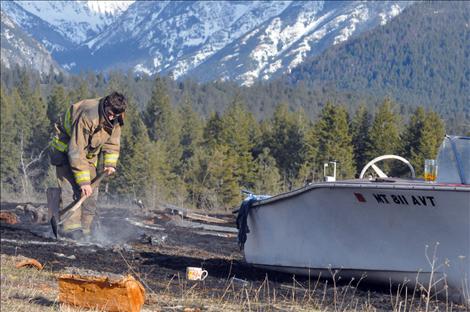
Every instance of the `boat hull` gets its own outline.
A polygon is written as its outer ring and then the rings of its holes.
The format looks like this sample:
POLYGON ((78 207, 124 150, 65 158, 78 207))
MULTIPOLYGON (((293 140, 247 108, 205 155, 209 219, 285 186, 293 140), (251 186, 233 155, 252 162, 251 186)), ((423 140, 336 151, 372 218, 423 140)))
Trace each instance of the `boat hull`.
POLYGON ((248 218, 249 231, 244 249, 246 261, 255 265, 288 272, 314 275, 341 270, 343 276, 360 278, 366 276, 375 281, 400 283, 417 281, 426 286, 432 273, 436 279, 445 276, 451 291, 468 296, 470 265, 470 188, 443 186, 353 183, 321 183, 293 192, 284 194, 262 201, 251 209, 248 218))

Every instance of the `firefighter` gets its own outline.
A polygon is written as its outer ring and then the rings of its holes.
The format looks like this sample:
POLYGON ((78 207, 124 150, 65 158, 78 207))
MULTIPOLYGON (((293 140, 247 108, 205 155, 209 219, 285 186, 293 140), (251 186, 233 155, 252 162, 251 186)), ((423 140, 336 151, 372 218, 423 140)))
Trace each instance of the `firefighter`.
POLYGON ((83 100, 70 106, 61 120, 55 125, 56 133, 51 143, 51 162, 56 168, 56 174, 61 192, 61 210, 66 209, 82 196, 88 197, 79 209, 68 218, 64 220, 60 229, 61 235, 76 240, 90 237, 92 225, 96 210, 96 202, 98 194, 98 185, 91 187, 91 182, 97 176, 98 160, 102 153, 103 167, 103 172, 109 175, 114 174, 119 156, 121 128, 123 124, 123 119, 127 104, 127 100, 121 93, 113 92, 104 98, 83 100))

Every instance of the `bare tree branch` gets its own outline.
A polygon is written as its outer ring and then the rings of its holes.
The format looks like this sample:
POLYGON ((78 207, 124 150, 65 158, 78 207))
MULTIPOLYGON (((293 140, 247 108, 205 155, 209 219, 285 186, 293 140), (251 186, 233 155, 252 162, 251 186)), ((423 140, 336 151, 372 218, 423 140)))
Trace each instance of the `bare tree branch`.
POLYGON ((27 169, 32 165, 37 162, 40 161, 43 156, 45 152, 48 148, 50 145, 51 144, 47 144, 46 147, 43 148, 37 157, 35 157, 31 156, 31 161, 26 165, 26 169, 27 169))
POLYGON ((29 172, 28 172, 31 166, 40 161, 43 157, 50 144, 50 143, 45 146, 40 152, 38 156, 34 157, 34 155, 31 155, 30 160, 27 164, 25 158, 24 134, 23 130, 21 130, 20 143, 20 161, 22 176, 23 174, 22 185, 25 196, 28 192, 30 184, 29 177, 29 172))

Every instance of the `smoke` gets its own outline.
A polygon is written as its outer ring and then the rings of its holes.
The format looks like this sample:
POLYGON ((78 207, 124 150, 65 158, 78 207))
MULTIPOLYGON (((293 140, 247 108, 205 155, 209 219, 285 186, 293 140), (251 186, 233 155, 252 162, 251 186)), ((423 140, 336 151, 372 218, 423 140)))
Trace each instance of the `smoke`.
POLYGON ((143 230, 135 226, 129 222, 129 219, 126 215, 128 211, 120 209, 107 209, 105 214, 95 216, 94 225, 92 229, 91 240, 92 242, 105 247, 116 246, 123 246, 139 240, 143 233, 143 230))

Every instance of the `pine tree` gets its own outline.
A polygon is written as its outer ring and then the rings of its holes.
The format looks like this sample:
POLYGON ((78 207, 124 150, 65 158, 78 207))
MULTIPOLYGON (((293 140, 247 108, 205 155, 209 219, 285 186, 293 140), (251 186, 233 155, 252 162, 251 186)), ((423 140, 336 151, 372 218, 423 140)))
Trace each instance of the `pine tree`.
POLYGON ((198 114, 194 112, 190 98, 188 94, 185 94, 183 98, 183 102, 180 108, 179 117, 183 120, 181 132, 180 137, 180 143, 182 150, 181 158, 180 162, 182 167, 180 168, 179 173, 182 173, 188 165, 190 160, 193 156, 195 152, 196 147, 202 143, 203 129, 203 124, 198 114))
POLYGON ((88 91, 88 97, 91 98, 99 98, 101 93, 97 92, 96 88, 97 82, 97 76, 93 71, 89 70, 87 70, 83 78, 87 87, 88 91))
POLYGON ((353 155, 352 139, 349 130, 348 116, 345 108, 341 106, 334 106, 328 101, 321 113, 320 117, 315 126, 317 142, 316 144, 318 151, 315 163, 319 172, 323 169, 323 164, 332 161, 337 161, 337 177, 342 179, 353 177, 355 170, 353 155))
POLYGON ((271 153, 275 159, 284 181, 286 181, 288 187, 292 186, 298 174, 299 169, 304 162, 304 139, 306 122, 302 114, 289 112, 287 104, 282 104, 277 106, 271 121, 272 125, 269 129, 269 133, 265 134, 266 147, 270 149, 271 153))
POLYGON ((212 202, 216 200, 211 200, 209 187, 206 185, 207 171, 209 161, 209 156, 206 150, 200 146, 195 148, 193 157, 189 159, 189 163, 185 172, 184 178, 188 192, 187 196, 187 200, 191 206, 199 208, 209 208, 213 207, 212 202))
MULTIPOLYGON (((59 118, 62 118, 65 112, 69 105, 69 102, 66 96, 65 89, 60 85, 54 85, 54 86, 48 98, 47 103, 47 114, 50 124, 52 125, 57 122, 58 122, 59 118)), ((51 127, 49 131, 52 131, 51 127)))
POLYGON ((439 147, 445 134, 444 123, 436 113, 432 112, 425 112, 424 108, 420 106, 415 111, 413 115, 412 115, 403 135, 404 146, 403 151, 404 157, 408 159, 414 167, 417 176, 422 176, 424 168, 424 160, 436 158, 439 147))
POLYGON ((150 188, 148 191, 148 197, 151 201, 151 205, 154 207, 161 203, 168 202, 175 203, 178 201, 183 202, 186 196, 184 186, 183 188, 181 178, 174 173, 171 164, 172 155, 168 154, 168 150, 167 147, 163 141, 157 141, 151 143, 150 157, 146 160, 150 163, 150 168, 148 172, 148 177, 150 188))
MULTIPOLYGON (((122 142, 129 144, 128 150, 122 150, 125 154, 122 163, 126 165, 126 181, 136 189, 136 196, 145 197, 149 206, 153 207, 162 202, 185 199, 185 190, 181 177, 176 174, 181 167, 180 163, 182 151, 180 140, 181 136, 178 115, 171 107, 164 82, 161 78, 157 78, 151 99, 140 119, 135 108, 127 112, 128 117, 126 123, 131 125, 132 130, 123 132, 122 142)), ((114 87, 119 87, 122 81, 121 76, 114 74, 112 79, 114 87)))
POLYGON ((95 83, 94 88, 98 94, 102 94, 106 88, 106 81, 105 77, 102 72, 100 72, 96 75, 96 79, 95 83))
POLYGON ((433 159, 437 157, 438 151, 446 132, 444 122, 440 116, 435 112, 431 111, 427 113, 427 116, 423 128, 423 132, 420 151, 421 150, 423 155, 423 159, 433 159))
POLYGON ((190 181, 188 188, 188 195, 190 199, 198 208, 209 209, 232 208, 238 204, 241 198, 240 191, 235 174, 236 168, 236 158, 231 155, 230 150, 227 146, 222 145, 212 146, 209 150, 200 148, 196 149, 195 155, 192 159, 193 163, 190 168, 187 181, 190 181))
POLYGON ((32 86, 31 87, 32 84, 28 72, 24 68, 19 71, 19 80, 18 85, 16 88, 19 95, 23 100, 25 99, 29 99, 32 95, 32 90, 31 92, 32 86))
MULTIPOLYGON (((119 92, 123 94, 129 98, 136 98, 134 94, 135 93, 130 83, 128 83, 128 80, 121 71, 113 71, 109 73, 108 83, 105 88, 104 95, 102 92, 100 96, 105 96, 114 92, 119 92)), ((102 77, 98 77, 98 88, 103 82, 99 82, 99 81, 105 79, 102 77)))
MULTIPOLYGON (((383 103, 380 105, 372 123, 369 133, 368 146, 365 154, 369 161, 379 156, 390 154, 396 155, 402 148, 400 136, 400 119, 398 115, 394 113, 394 105, 390 99, 385 99, 383 103)), ((391 165, 384 163, 380 165, 384 172, 389 171, 391 165)))
POLYGON ((237 168, 236 159, 228 146, 220 145, 210 151, 210 157, 207 166, 207 187, 216 194, 215 207, 213 208, 231 208, 239 202, 240 198, 240 189, 237 181, 236 172, 237 168))
POLYGON ((149 179, 152 172, 149 162, 149 159, 151 155, 151 144, 148 138, 145 127, 141 121, 137 120, 132 126, 135 133, 131 138, 123 137, 122 144, 127 146, 121 150, 121 158, 118 170, 119 174, 122 174, 123 179, 121 179, 120 187, 121 193, 129 193, 130 189, 137 199, 147 198, 150 186, 149 179))
POLYGON ((46 186, 44 183, 47 176, 47 172, 50 165, 47 156, 47 150, 52 136, 50 132, 51 126, 47 114, 47 104, 42 95, 38 86, 34 90, 31 103, 30 102, 32 115, 30 120, 32 133, 31 136, 31 141, 29 142, 30 154, 28 155, 30 160, 37 160, 30 167, 29 172, 35 189, 42 192, 46 186))
POLYGON ((152 172, 149 161, 151 154, 151 144, 148 136, 146 127, 142 121, 133 101, 129 98, 129 105, 126 111, 126 118, 125 123, 122 129, 121 142, 120 158, 117 169, 117 175, 111 181, 112 190, 117 194, 131 194, 136 199, 146 200, 151 188, 150 181, 150 176, 152 172))
POLYGON ((87 81, 81 79, 81 81, 76 93, 76 99, 72 102, 76 102, 87 99, 91 96, 90 95, 87 81))
POLYGON ((423 107, 419 106, 415 111, 411 117, 404 131, 402 136, 404 143, 403 151, 402 152, 403 156, 409 160, 413 163, 416 159, 420 153, 419 151, 421 136, 423 131, 424 125, 426 118, 426 113, 423 107))
POLYGON ((173 109, 169 98, 166 82, 160 77, 156 77, 155 83, 151 98, 147 105, 143 114, 143 119, 147 127, 150 139, 154 142, 158 141, 160 143, 157 145, 164 149, 164 154, 168 155, 167 160, 170 166, 170 171, 174 173, 178 171, 181 166, 181 162, 182 148, 180 144, 181 128, 181 119, 178 115, 178 112, 173 109))
POLYGON ((210 116, 204 128, 203 133, 204 145, 207 147, 212 147, 216 145, 221 144, 222 140, 222 136, 223 122, 221 117, 218 112, 213 112, 210 116))
POLYGON ((22 77, 20 85, 21 89, 14 88, 12 95, 12 100, 15 105, 14 114, 14 119, 17 132, 13 137, 14 147, 19 156, 17 160, 17 166, 20 172, 21 190, 24 195, 30 195, 36 187, 39 191, 44 188, 44 181, 47 175, 48 161, 47 163, 46 152, 50 139, 49 129, 50 125, 47 115, 47 109, 46 104, 43 100, 38 86, 32 91, 30 87, 30 83, 27 75, 22 77))
POLYGON ((172 110, 167 88, 165 82, 162 77, 156 77, 155 82, 150 101, 147 104, 143 113, 143 118, 148 130, 150 139, 153 141, 162 140, 168 141, 170 134, 170 130, 173 126, 171 125, 172 119, 172 110))
POLYGON ((376 157, 386 154, 397 154, 400 150, 401 145, 400 142, 400 135, 399 126, 400 120, 398 115, 393 112, 394 104, 387 98, 379 107, 377 113, 374 118, 372 125, 369 132, 369 145, 366 154, 369 160, 376 157))
POLYGON ((257 131, 256 127, 257 123, 253 115, 246 110, 245 105, 237 96, 222 117, 222 122, 223 126, 221 134, 221 143, 229 148, 230 154, 235 158, 236 168, 234 174, 236 177, 239 185, 250 189, 254 184, 253 158, 251 153, 255 143, 257 131))
POLYGON ((73 77, 74 82, 72 87, 69 91, 67 95, 68 100, 69 99, 70 103, 74 103, 90 98, 90 94, 87 82, 85 81, 80 77, 73 77))
POLYGON ((19 103, 14 101, 19 101, 21 100, 18 94, 15 96, 10 96, 6 91, 2 83, 1 87, 0 106, 0 135, 1 139, 0 152, 0 169, 1 187, 2 191, 13 191, 17 190, 19 173, 19 150, 17 146, 17 130, 15 124, 15 109, 19 103))
POLYGON ((276 194, 280 192, 282 188, 282 183, 281 176, 277 167, 275 159, 271 156, 268 148, 265 148, 258 156, 255 161, 254 166, 255 169, 254 174, 254 183, 253 192, 256 194, 276 194))
POLYGON ((301 187, 316 180, 319 180, 321 176, 321 172, 318 171, 318 166, 316 163, 318 152, 318 141, 316 129, 313 125, 309 122, 308 126, 305 132, 303 152, 304 156, 304 162, 299 170, 298 176, 295 182, 295 187, 301 187))
POLYGON ((369 160, 366 156, 366 152, 367 148, 370 144, 369 140, 369 131, 371 124, 371 117, 365 106, 361 105, 358 109, 351 123, 351 127, 352 141, 354 152, 354 160, 357 168, 356 173, 358 174, 366 164, 369 160))

